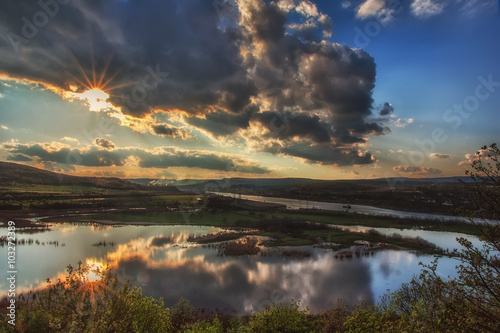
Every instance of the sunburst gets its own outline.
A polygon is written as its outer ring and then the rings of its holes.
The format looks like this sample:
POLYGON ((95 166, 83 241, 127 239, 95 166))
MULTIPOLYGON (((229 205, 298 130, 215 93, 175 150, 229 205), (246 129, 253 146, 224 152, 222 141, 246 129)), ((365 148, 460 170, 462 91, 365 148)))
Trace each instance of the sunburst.
POLYGON ((86 263, 88 269, 87 273, 81 281, 81 285, 77 290, 77 294, 78 294, 82 303, 87 297, 90 301, 92 308, 95 308, 97 300, 100 298, 101 300, 105 298, 104 292, 108 291, 112 292, 111 288, 103 282, 103 271, 107 269, 102 263, 95 261, 91 260, 87 260, 86 263))
POLYGON ((106 111, 115 107, 108 101, 111 95, 111 91, 122 86, 108 86, 120 72, 120 70, 116 70, 113 74, 108 75, 108 71, 113 55, 108 58, 106 63, 100 74, 96 73, 94 57, 92 51, 91 56, 91 75, 87 75, 86 71, 81 64, 71 52, 70 54, 75 66, 81 75, 77 77, 68 72, 74 82, 69 84, 67 89, 71 90, 66 92, 67 96, 85 101, 88 105, 90 111, 106 111))

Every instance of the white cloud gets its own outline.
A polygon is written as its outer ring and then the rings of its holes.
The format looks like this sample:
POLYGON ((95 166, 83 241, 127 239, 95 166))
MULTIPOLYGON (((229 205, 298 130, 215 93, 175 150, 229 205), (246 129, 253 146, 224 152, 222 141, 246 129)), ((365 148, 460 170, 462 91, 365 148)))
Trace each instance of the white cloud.
POLYGON ((281 0, 276 4, 280 9, 286 13, 290 13, 293 11, 303 16, 305 20, 299 23, 290 23, 287 25, 289 28, 301 30, 304 29, 311 29, 317 27, 321 25, 323 28, 323 33, 325 38, 329 38, 332 34, 331 32, 333 24, 330 17, 320 12, 315 4, 309 0, 281 0))
POLYGON ((62 140, 60 141, 65 141, 71 143, 79 144, 79 140, 75 138, 71 137, 64 137, 60 139, 62 140))
POLYGON ((390 0, 367 0, 359 6, 357 12, 357 17, 363 19, 371 17, 377 17, 377 19, 383 22, 391 22, 394 16, 401 8, 400 6, 394 6, 394 2, 390 0))
POLYGON ((408 125, 413 123, 414 121, 414 119, 412 118, 406 118, 408 119, 402 118, 400 118, 393 122, 394 126, 398 127, 399 128, 404 128, 408 126, 408 125))
POLYGON ((307 17, 318 17, 319 13, 317 8, 315 4, 314 4, 309 1, 303 1, 296 7, 296 11, 301 14, 307 17))
POLYGON ((479 150, 474 154, 466 154, 465 156, 465 160, 461 161, 456 165, 461 166, 470 166, 475 162, 481 160, 481 164, 483 160, 487 162, 486 163, 493 161, 496 157, 498 159, 500 156, 492 152, 491 151, 485 154, 482 154, 481 158, 476 154, 481 152, 484 153, 486 152, 479 150))
POLYGON ((377 14, 385 5, 385 0, 366 0, 358 9, 357 16, 361 18, 365 18, 377 15, 377 14))
POLYGON ((446 6, 446 2, 438 0, 413 0, 411 6, 411 10, 413 14, 417 17, 421 18, 425 18, 437 15, 441 13, 446 6))
POLYGON ((280 0, 277 4, 280 9, 288 13, 289 12, 296 6, 293 0, 280 0))
POLYGON ((478 160, 477 155, 473 154, 466 154, 465 156, 466 160, 461 161, 456 165, 461 166, 469 166, 473 164, 473 162, 478 160))

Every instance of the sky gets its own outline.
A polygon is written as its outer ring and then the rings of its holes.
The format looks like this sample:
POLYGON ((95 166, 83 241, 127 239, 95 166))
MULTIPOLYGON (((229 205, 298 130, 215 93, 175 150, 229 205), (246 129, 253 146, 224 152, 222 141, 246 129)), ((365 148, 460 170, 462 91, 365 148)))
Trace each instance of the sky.
POLYGON ((30 0, 0 2, 0 159, 74 175, 166 179, 201 179, 231 177, 342 179, 360 179, 394 177, 439 177, 464 175, 480 146, 498 142, 500 106, 500 17, 498 0, 214 0, 30 0))

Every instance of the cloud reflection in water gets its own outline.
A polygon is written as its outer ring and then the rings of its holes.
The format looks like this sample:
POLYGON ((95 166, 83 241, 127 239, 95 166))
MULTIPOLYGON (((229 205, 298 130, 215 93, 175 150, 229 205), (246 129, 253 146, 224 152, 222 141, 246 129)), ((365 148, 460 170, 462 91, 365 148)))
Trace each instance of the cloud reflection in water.
MULTIPOLYGON (((127 278, 141 286, 145 294, 157 297, 163 297, 167 306, 174 305, 181 296, 189 299, 197 307, 217 308, 234 313, 255 311, 272 302, 299 300, 314 312, 319 312, 332 306, 339 297, 350 305, 362 301, 373 304, 373 295, 370 284, 371 274, 369 263, 365 260, 355 259, 342 261, 334 259, 331 252, 316 249, 310 259, 292 260, 276 256, 258 256, 224 257, 219 256, 216 250, 199 246, 183 248, 179 246, 168 237, 152 237, 148 239, 137 239, 121 245, 113 252, 108 253, 107 259, 122 277, 127 278)), ((177 240, 186 240, 183 236, 177 240)))

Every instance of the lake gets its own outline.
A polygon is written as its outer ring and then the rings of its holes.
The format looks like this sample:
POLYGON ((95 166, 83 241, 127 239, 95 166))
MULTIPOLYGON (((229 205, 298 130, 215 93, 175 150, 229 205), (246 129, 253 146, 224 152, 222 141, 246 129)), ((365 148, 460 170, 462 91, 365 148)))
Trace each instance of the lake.
MULTIPOLYGON (((387 290, 395 290, 404 282, 408 282, 420 272, 419 262, 430 263, 434 256, 420 255, 407 251, 385 250, 369 255, 345 259, 335 258, 333 251, 309 247, 304 247, 312 253, 311 258, 301 259, 285 258, 277 254, 233 257, 221 256, 215 248, 191 243, 186 240, 191 235, 198 236, 223 230, 218 228, 180 225, 158 226, 121 226, 53 224, 48 232, 32 234, 17 233, 17 239, 33 239, 32 245, 17 245, 17 293, 44 287, 46 278, 56 279, 65 275, 65 269, 68 264, 77 265, 78 261, 108 264, 118 274, 120 279, 130 279, 133 284, 141 287, 145 295, 164 298, 166 306, 173 306, 181 296, 189 299, 195 306, 210 309, 220 309, 233 314, 242 314, 257 310, 273 302, 300 300, 303 306, 308 306, 312 312, 321 312, 331 307, 339 297, 352 306, 362 301, 372 304, 376 303, 387 290), (106 246, 94 246, 100 242, 113 243, 106 246)), ((443 276, 454 275, 456 260, 442 257, 438 272, 443 276)), ((0 296, 7 293, 6 272, 3 268, 0 274, 0 296)), ((7 267, 7 247, 0 247, 0 267, 7 267)), ((0 229, 3 236, 7 229, 0 229)))

